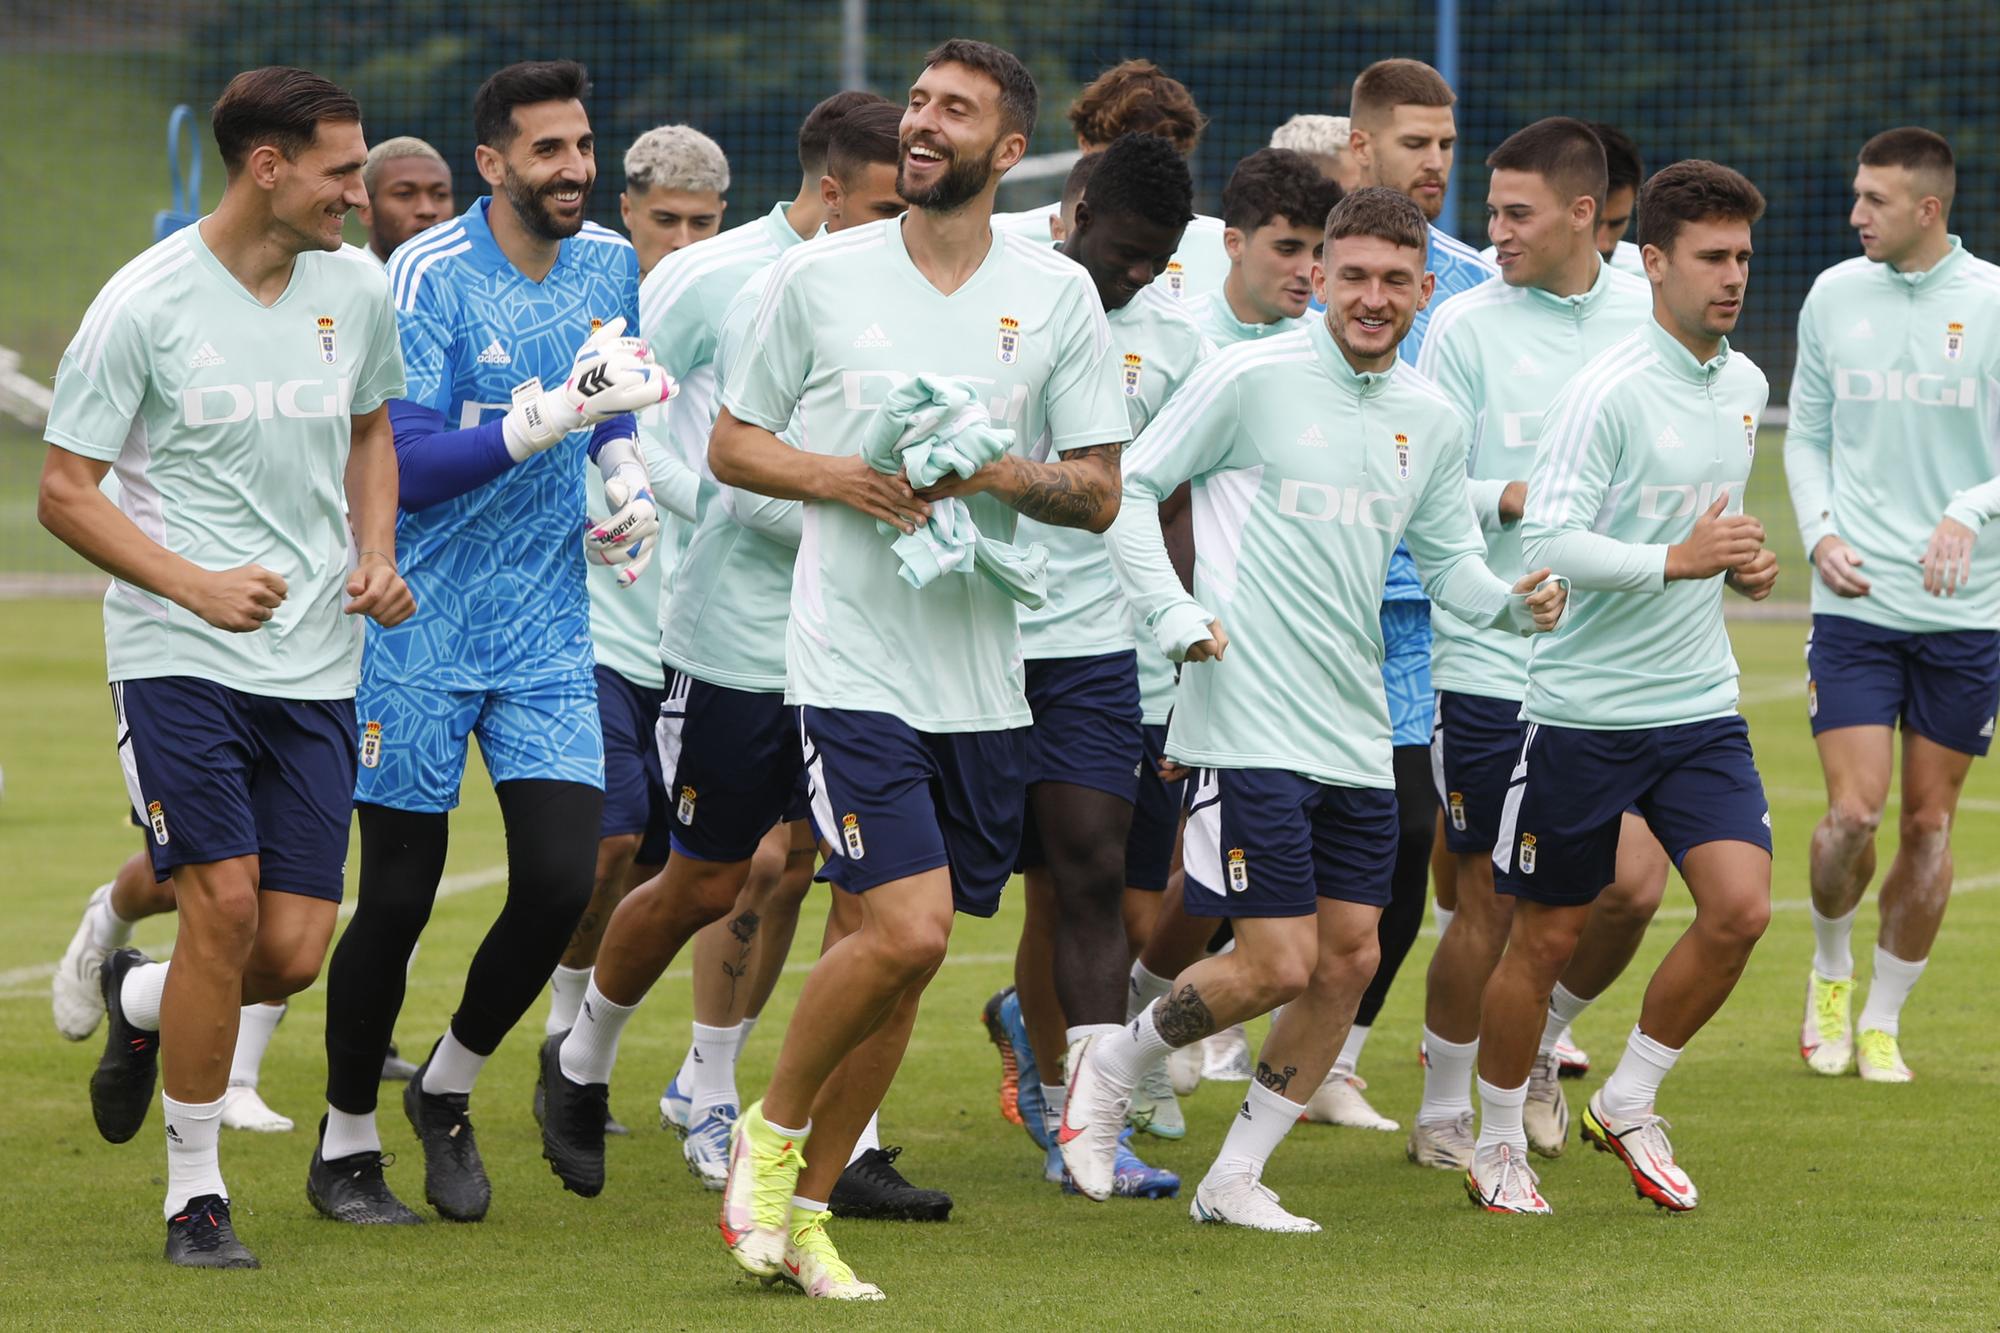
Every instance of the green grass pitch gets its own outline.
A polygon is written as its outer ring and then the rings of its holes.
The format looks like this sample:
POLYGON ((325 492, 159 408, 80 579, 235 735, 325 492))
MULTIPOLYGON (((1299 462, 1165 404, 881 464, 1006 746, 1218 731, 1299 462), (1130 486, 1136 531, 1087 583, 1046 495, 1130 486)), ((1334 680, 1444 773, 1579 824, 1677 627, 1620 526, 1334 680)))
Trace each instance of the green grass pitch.
MULTIPOLYGON (((254 1275, 176 1272, 162 1262, 158 1112, 134 1143, 113 1148, 93 1133, 84 1087, 98 1044, 65 1044, 49 1024, 47 978, 89 890, 134 848, 112 748, 96 608, 85 602, 0 602, 0 759, 8 779, 0 813, 0 1062, 6 1091, 0 1188, 10 1222, 0 1256, 0 1323, 13 1328, 153 1325, 743 1329, 811 1324, 909 1328, 1467 1327, 1993 1327, 2000 1302, 1988 1119, 2000 1082, 1990 976, 2000 937, 2000 784, 1991 765, 1975 767, 1958 833, 1959 896, 1903 1028, 1918 1083, 1901 1089, 1809 1076, 1794 1049, 1809 948, 1803 850, 1822 798, 1801 706, 1800 623, 1737 624, 1746 709, 1771 797, 1778 845, 1774 922, 1737 993, 1669 1081, 1663 1109, 1704 1200, 1696 1214, 1670 1217, 1637 1200, 1613 1160, 1577 1146, 1542 1171, 1555 1218, 1514 1220, 1476 1213, 1453 1177, 1408 1166, 1400 1137, 1301 1125, 1274 1159, 1268 1182, 1327 1229, 1315 1237, 1270 1237, 1195 1226, 1181 1202, 1088 1204, 1043 1185, 1031 1145, 994 1110, 995 1061, 976 1020, 980 1002, 1007 979, 1018 902, 992 922, 963 921, 882 1118, 913 1179, 952 1191, 958 1208, 948 1225, 837 1224, 845 1254, 890 1294, 879 1307, 811 1311, 790 1292, 765 1292, 728 1262, 714 1229, 715 1197, 699 1191, 656 1122, 653 1099, 682 1052, 689 1012, 684 971, 662 987, 626 1035, 612 1106, 636 1133, 609 1146, 609 1188, 590 1202, 564 1194, 544 1165, 528 1107, 540 1009, 499 1050, 473 1106, 496 1196, 486 1223, 366 1233, 319 1220, 303 1199, 303 1177, 321 1097, 323 989, 297 997, 268 1054, 264 1092, 302 1127, 283 1137, 225 1133, 223 1155, 242 1230, 266 1265, 254 1275)), ((398 1032, 407 1051, 428 1045, 453 1007, 466 958, 497 906, 501 846, 494 803, 476 770, 452 830, 451 883, 426 935, 398 1032)), ((1416 1044, 1428 935, 1410 959, 1363 1062, 1377 1107, 1406 1119, 1419 1096, 1416 1044)), ((1644 977, 1691 910, 1677 883, 1636 968, 1580 1023, 1580 1040, 1607 1070, 1632 1022, 1644 977)), ((1239 1089, 1207 1085, 1189 1103, 1190 1137, 1144 1153, 1194 1180, 1219 1144, 1239 1089)), ((795 966, 745 1056, 741 1083, 751 1096, 766 1077, 800 974, 795 966)), ((393 1095, 382 1115, 394 1186, 419 1202, 421 1165, 393 1095)), ((155 952, 171 945, 171 918, 142 923, 135 942, 155 952)), ((1874 930, 1871 907, 1856 940, 1864 971, 1874 930)), ((816 939, 820 899, 798 938, 816 939)))

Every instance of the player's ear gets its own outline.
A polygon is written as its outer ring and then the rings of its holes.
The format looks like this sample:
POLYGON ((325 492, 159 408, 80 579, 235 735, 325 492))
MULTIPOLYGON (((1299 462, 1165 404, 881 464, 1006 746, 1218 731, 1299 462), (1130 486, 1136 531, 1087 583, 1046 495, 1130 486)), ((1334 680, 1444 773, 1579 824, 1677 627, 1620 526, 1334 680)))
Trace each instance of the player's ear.
POLYGON ((1018 164, 1026 155, 1028 144, 1027 137, 1018 131, 1009 131, 1003 136, 993 163, 994 170, 1003 172, 1018 164))
POLYGON ((489 145, 482 144, 475 146, 475 164, 481 177, 488 185, 496 188, 500 186, 505 179, 505 161, 500 151, 489 145))
POLYGON ((1226 225, 1223 238, 1226 253, 1233 262, 1241 258, 1247 245, 1247 237, 1243 230, 1226 225))
POLYGON ((259 188, 267 190, 275 188, 279 173, 285 162, 284 154, 275 146, 270 144, 259 144, 246 155, 244 170, 259 188))
POLYGON ((842 195, 840 184, 834 176, 829 173, 821 176, 819 183, 819 190, 822 203, 830 216, 839 214, 842 195))

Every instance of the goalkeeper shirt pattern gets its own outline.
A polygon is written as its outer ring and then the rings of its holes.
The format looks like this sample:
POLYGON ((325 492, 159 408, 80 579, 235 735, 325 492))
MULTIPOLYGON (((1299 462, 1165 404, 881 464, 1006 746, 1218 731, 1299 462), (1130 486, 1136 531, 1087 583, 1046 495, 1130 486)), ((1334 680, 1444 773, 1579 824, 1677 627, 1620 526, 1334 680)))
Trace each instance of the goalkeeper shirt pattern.
POLYGON ((1954 235, 1949 253, 1927 271, 1905 273, 1858 256, 1821 274, 1801 310, 1784 461, 1800 533, 1808 556, 1822 538, 1835 533, 1863 558, 1861 572, 1873 586, 1865 598, 1841 598, 1809 571, 1813 613, 1838 615, 1905 632, 2000 630, 2000 532, 1980 529, 1978 506, 1952 515, 1980 531, 1970 582, 1948 598, 1927 594, 1919 561, 1936 526, 1958 494, 1988 484, 2000 471, 2000 268, 1967 252, 1954 235))
MULTIPOLYGON (((1522 557, 1519 522, 1501 525, 1496 508, 1508 483, 1526 481, 1533 468, 1545 409, 1585 363, 1651 319, 1651 285, 1600 261, 1594 284, 1582 294, 1562 298, 1542 289, 1491 282, 1454 300, 1432 323, 1418 365, 1471 422, 1470 491, 1487 540, 1487 565, 1510 583, 1529 571, 1522 557)), ((1477 630, 1445 612, 1434 609, 1432 672, 1435 688, 1519 702, 1525 691, 1530 641, 1503 633, 1477 630)))
POLYGON ((1219 617, 1231 639, 1222 659, 1184 666, 1165 752, 1183 764, 1211 768, 1283 770, 1334 785, 1391 789, 1394 784, 1377 594, 1392 551, 1405 534, 1424 563, 1426 588, 1440 603, 1477 622, 1532 630, 1525 602, 1483 567, 1483 543, 1466 495, 1466 431, 1458 411, 1415 369, 1392 362, 1387 372, 1357 373, 1319 320, 1303 330, 1220 352, 1196 370, 1126 455, 1125 503, 1109 534, 1113 563, 1138 615, 1162 650, 1179 659, 1219 617), (1195 593, 1184 592, 1168 561, 1157 523, 1157 503, 1190 478, 1196 550, 1195 593))
POLYGON ((1667 583, 1664 576, 1668 547, 1687 538, 1695 522, 1718 498, 1727 496, 1726 514, 1740 513, 1769 386, 1762 371, 1723 340, 1715 357, 1701 363, 1653 318, 1585 365, 1546 412, 1522 526, 1523 558, 1529 567, 1547 566, 1570 581, 1569 606, 1561 626, 1536 640, 1530 657, 1524 715, 1532 723, 1610 730, 1665 727, 1730 715, 1737 708, 1737 671, 1722 615, 1723 576, 1667 583))
MULTIPOLYGON (((586 516, 585 468, 589 426, 465 494, 398 519, 400 568, 418 603, 414 617, 392 629, 369 625, 369 680, 451 691, 477 691, 591 675, 594 666, 581 542, 586 516)), ((471 428, 507 413, 520 387, 534 381, 551 388, 567 379, 576 350, 598 324, 623 315, 629 329, 637 324, 637 257, 626 239, 591 222, 560 244, 556 264, 539 284, 519 272, 500 249, 486 221, 490 198, 481 197, 456 220, 431 228, 397 249, 388 268, 409 382, 405 398, 441 414, 457 429, 471 428)))
POLYGON ((208 249, 196 224, 179 230, 122 267, 93 300, 59 366, 45 438, 53 445, 112 466, 119 506, 143 534, 170 551, 212 572, 258 563, 286 580, 287 597, 261 629, 247 634, 219 630, 183 607, 123 581, 113 581, 103 604, 110 681, 176 676, 199 677, 249 694, 295 700, 350 699, 357 689, 363 618, 343 614, 345 580, 354 564, 344 484, 353 420, 404 394, 404 371, 382 270, 352 249, 299 254, 285 291, 269 307, 256 300, 208 249))
MULTIPOLYGON (((855 455, 889 392, 917 373, 958 378, 979 390, 994 423, 1014 431, 1013 452, 1039 458, 1131 437, 1113 344, 1094 286, 1083 267, 1036 242, 997 229, 978 269, 950 296, 941 292, 916 268, 903 243, 904 218, 855 227, 788 252, 772 274, 744 357, 731 368, 722 403, 738 420, 780 433, 798 416, 799 439, 816 454, 855 455)), ((787 702, 823 708, 890 713, 926 734, 1029 726, 1015 603, 992 580, 976 575, 946 577, 920 590, 903 580, 897 555, 873 518, 835 502, 805 504, 787 634, 787 702)), ((1012 541, 1017 512, 987 493, 963 501, 983 538, 1012 541)))

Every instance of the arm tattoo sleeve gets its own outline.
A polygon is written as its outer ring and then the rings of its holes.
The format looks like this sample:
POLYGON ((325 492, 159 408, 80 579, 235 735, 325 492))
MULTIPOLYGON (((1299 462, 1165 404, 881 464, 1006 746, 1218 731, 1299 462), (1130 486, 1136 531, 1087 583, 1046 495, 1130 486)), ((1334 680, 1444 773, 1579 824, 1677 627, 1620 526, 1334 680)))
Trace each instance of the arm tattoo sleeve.
POLYGON ((1022 459, 1018 465, 1026 477, 1016 493, 1009 498, 1010 505, 1025 516, 1055 526, 1086 527, 1119 488, 1118 462, 1123 444, 1109 443, 1072 451, 1056 462, 1038 464, 1022 459), (1108 479, 1103 468, 1083 460, 1103 459, 1111 463, 1108 479))
POLYGON ((1182 986, 1178 993, 1161 999, 1154 1008, 1154 1021, 1159 1034, 1171 1047, 1180 1048, 1213 1034, 1216 1030, 1215 1019, 1192 984, 1182 986))

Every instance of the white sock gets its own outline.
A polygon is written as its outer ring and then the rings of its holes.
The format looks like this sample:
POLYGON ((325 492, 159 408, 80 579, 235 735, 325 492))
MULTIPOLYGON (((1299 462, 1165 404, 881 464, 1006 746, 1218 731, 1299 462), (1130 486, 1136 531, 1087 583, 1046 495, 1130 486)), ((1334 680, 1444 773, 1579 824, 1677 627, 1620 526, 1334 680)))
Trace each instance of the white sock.
POLYGON ((1051 1085, 1041 1083, 1040 1088, 1043 1100, 1043 1122, 1046 1135, 1052 1140, 1058 1134, 1066 1105, 1067 1084, 1051 1085))
POLYGON ((1579 997, 1558 982, 1552 992, 1548 1009, 1548 1014, 1538 1050, 1538 1055, 1548 1055, 1577 1018, 1589 1007, 1593 1000, 1579 997))
POLYGON ((1426 1028, 1423 1033, 1423 1046, 1426 1062, 1423 1078, 1423 1093, 1417 1119, 1420 1123, 1441 1123, 1450 1121, 1472 1110, 1471 1091, 1479 1043, 1477 1038, 1465 1043, 1452 1043, 1438 1036, 1426 1028))
POLYGON ((1109 1033, 1093 1046, 1093 1056, 1109 1081, 1122 1092, 1129 1092, 1154 1060, 1163 1056, 1172 1047, 1159 1032, 1155 1020, 1159 1001, 1155 1000, 1115 1033, 1109 1033))
POLYGON ((1074 1050, 1078 1042, 1092 1036, 1107 1037, 1122 1030, 1124 1024, 1119 1023, 1111 1024, 1094 1024, 1074 1025, 1066 1028, 1065 1037, 1065 1067, 1067 1063, 1068 1052, 1074 1050))
POLYGON ((864 1153, 880 1147, 879 1112, 872 1115, 861 1132, 849 1157, 849 1165, 860 1158, 864 1153))
POLYGON ((432 1094, 470 1094, 488 1057, 476 1054, 462 1045, 448 1026, 446 1031, 429 1058, 422 1082, 422 1091, 432 1094))
POLYGON ((1823 917, 1815 907, 1810 910, 1815 942, 1813 969, 1823 980, 1851 980, 1854 971, 1851 943, 1852 933, 1859 905, 1844 915, 1837 917, 1823 917))
POLYGON ((1437 926, 1437 935, 1441 938, 1449 927, 1456 914, 1456 909, 1447 908, 1433 901, 1433 913, 1437 926))
POLYGON ((374 1111, 351 1115, 329 1105, 320 1149, 322 1160, 330 1161, 362 1152, 381 1152, 381 1145, 374 1111))
POLYGON ((574 1026, 591 973, 590 968, 570 968, 558 964, 550 977, 551 1000, 550 1009, 545 1021, 545 1036, 562 1032, 574 1026))
POLYGON ((1926 967, 1927 960, 1906 961, 1888 952, 1878 944, 1874 950, 1874 969, 1867 997, 1857 1024, 1857 1031, 1880 1030, 1892 1036, 1899 1036, 1899 1015, 1912 989, 1926 967))
POLYGON ((164 1215, 171 1220, 193 1198, 211 1194, 227 1198, 227 1190, 219 1170, 218 1145, 223 1099, 195 1105, 179 1102, 162 1092, 168 1167, 164 1215))
POLYGON ((1353 1077, 1372 1027, 1358 1024, 1352 1024, 1331 1072, 1344 1078, 1353 1077))
POLYGON ((242 1007, 239 1023, 239 1033, 233 1055, 228 1085, 254 1088, 258 1086, 261 1062, 271 1038, 286 1011, 286 1005, 253 1004, 242 1007))
POLYGON ((748 1015, 740 1022, 736 1048, 737 1057, 739 1058, 743 1047, 758 1023, 759 1015, 748 1015))
POLYGON ((1659 1087, 1678 1059, 1682 1051, 1668 1048, 1646 1036, 1635 1025, 1629 1037, 1625 1052, 1599 1094, 1601 1109, 1606 1116, 1616 1120, 1631 1120, 1649 1114, 1654 1107, 1659 1087))
POLYGON ((1152 972, 1140 961, 1135 960, 1130 971, 1128 989, 1128 1021, 1133 1018, 1155 999, 1165 997, 1170 991, 1174 978, 1160 976, 1152 972))
POLYGON ((1479 1077, 1477 1087, 1481 1105, 1481 1122, 1475 1150, 1498 1144, 1511 1145, 1524 1157, 1528 1148, 1522 1119, 1528 1083, 1509 1089, 1500 1088, 1479 1077))
POLYGON ((148 963, 129 969, 122 982, 119 995, 121 1008, 128 1022, 143 1030, 157 1031, 160 1025, 161 1000, 169 968, 169 963, 148 963))
MULTIPOLYGON (((107 893, 103 898, 90 904, 84 918, 89 925, 93 946, 108 951, 125 946, 130 940, 135 923, 120 917, 112 906, 111 895, 107 893)), ((112 885, 100 886, 109 889, 112 885)))
POLYGON ((588 983, 578 1018, 559 1050, 559 1069, 565 1077, 580 1084, 608 1083, 622 1030, 638 1006, 624 1006, 610 1001, 597 989, 594 979, 588 983))
MULTIPOLYGON (((734 1074, 739 1026, 713 1027, 698 1023, 692 1024, 693 1039, 689 1054, 694 1076, 691 1086, 683 1085, 691 1101, 690 1123, 698 1123, 707 1112, 725 1105, 734 1107, 738 1105, 734 1074)), ((608 1066, 605 1079, 597 1081, 608 1081, 608 1066)))
POLYGON ((1237 1115, 1232 1118, 1225 1140, 1209 1172, 1210 1177, 1233 1173, 1244 1173, 1258 1180, 1272 1153, 1304 1113, 1304 1105, 1291 1101, 1253 1080, 1237 1115))
POLYGON ((674 1080, 684 1096, 691 1096, 691 1090, 697 1077, 698 1069, 694 1054, 694 1043, 692 1039, 674 1080))

